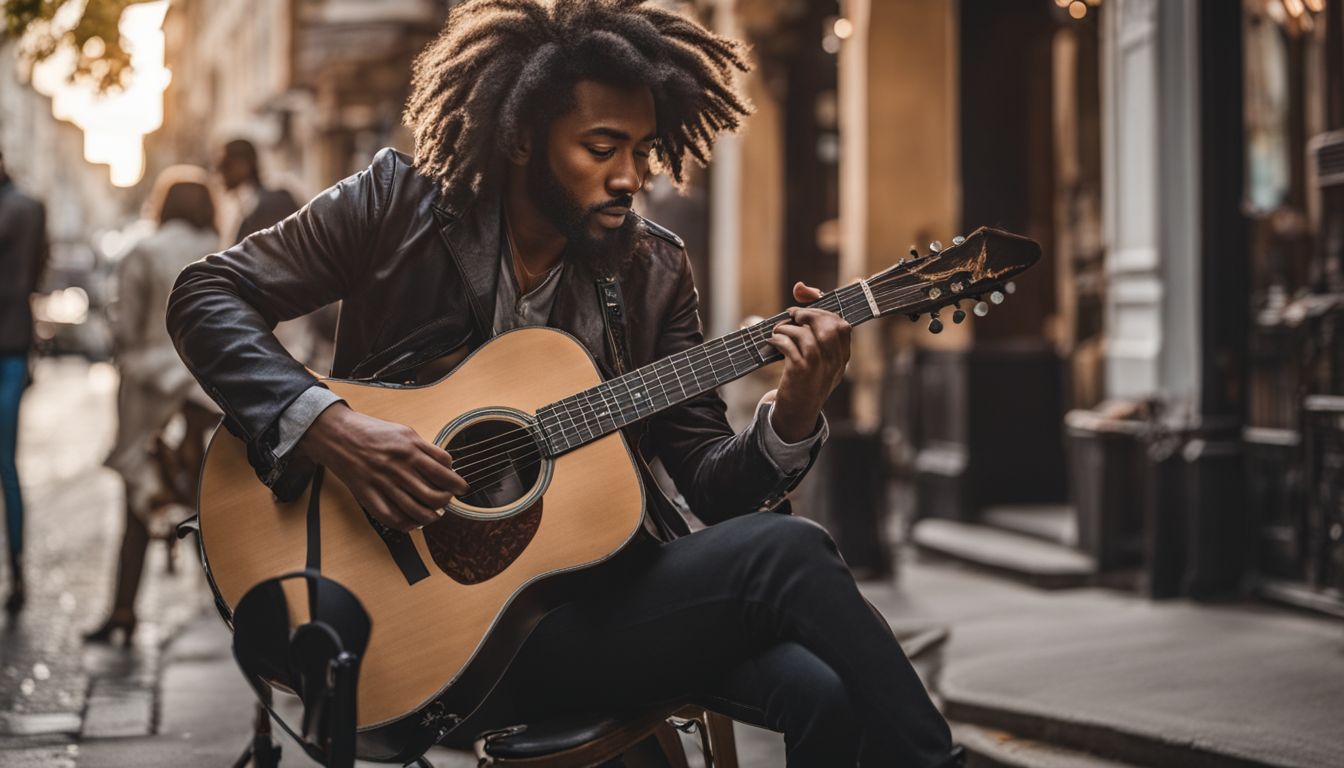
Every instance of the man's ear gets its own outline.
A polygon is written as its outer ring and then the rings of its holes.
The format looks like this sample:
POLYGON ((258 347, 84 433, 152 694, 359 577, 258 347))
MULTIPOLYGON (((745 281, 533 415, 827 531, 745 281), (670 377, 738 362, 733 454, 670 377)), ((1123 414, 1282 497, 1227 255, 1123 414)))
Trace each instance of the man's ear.
POLYGON ((509 144, 506 153, 510 161, 516 165, 525 165, 530 158, 532 146, 532 138, 529 132, 519 132, 509 144))

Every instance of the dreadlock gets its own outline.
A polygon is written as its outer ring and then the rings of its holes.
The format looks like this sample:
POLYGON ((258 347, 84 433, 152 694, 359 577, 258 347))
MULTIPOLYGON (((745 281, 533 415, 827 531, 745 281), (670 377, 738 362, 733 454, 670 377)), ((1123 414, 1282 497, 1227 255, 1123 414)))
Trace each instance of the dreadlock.
POLYGON ((733 70, 749 71, 745 44, 710 32, 695 21, 642 0, 558 0, 546 7, 537 0, 469 0, 452 10, 441 33, 416 59, 404 121, 415 137, 415 167, 438 182, 451 208, 461 211, 496 177, 500 161, 526 130, 536 136, 572 106, 573 83, 583 78, 619 85, 647 85, 654 96, 656 115, 654 166, 667 171, 677 185, 682 185, 687 154, 703 167, 709 160, 711 143, 720 131, 736 129, 752 107, 732 85, 733 70))

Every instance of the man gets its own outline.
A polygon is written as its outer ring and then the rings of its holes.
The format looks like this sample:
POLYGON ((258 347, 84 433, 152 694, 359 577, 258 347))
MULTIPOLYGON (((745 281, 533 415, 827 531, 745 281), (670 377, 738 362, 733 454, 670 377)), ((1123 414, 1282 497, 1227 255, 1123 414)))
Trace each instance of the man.
POLYGON ((32 342, 33 321, 30 306, 30 295, 35 291, 48 254, 44 205, 14 188, 0 154, 0 276, 0 354, 0 482, 2 486, 11 579, 4 609, 13 616, 25 606, 26 594, 22 562, 24 511, 16 460, 19 407, 22 394, 29 380, 28 357, 32 342))
POLYGON ((223 228, 224 235, 231 238, 226 244, 237 243, 252 233, 271 226, 297 210, 298 205, 288 190, 267 188, 262 183, 258 154, 254 144, 244 139, 228 141, 222 148, 215 166, 233 204, 236 226, 223 228))
MULTIPOLYGON (((460 354, 495 334, 521 325, 546 324, 569 331, 612 373, 617 366, 594 281, 605 273, 618 277, 627 307, 629 366, 642 365, 703 342, 689 261, 676 236, 629 211, 654 162, 680 182, 686 156, 704 162, 716 132, 737 127, 747 108, 732 86, 732 71, 746 69, 744 47, 678 15, 638 0, 578 0, 545 6, 533 0, 473 0, 454 9, 441 36, 419 58, 405 120, 417 139, 415 160, 384 149, 368 169, 335 185, 277 227, 185 269, 170 300, 167 319, 182 357, 223 407, 229 429, 246 441, 255 470, 284 499, 302 491, 309 461, 324 465, 374 517, 404 531, 436 522, 438 509, 467 488, 445 452, 411 429, 354 412, 281 351, 267 330, 274 322, 343 299, 333 375, 404 382, 435 380, 460 354)), ((548 614, 525 644, 501 687, 511 703, 500 722, 696 695, 737 717, 784 733, 790 766, 957 765, 948 730, 883 620, 867 605, 823 528, 787 514, 779 502, 808 468, 826 434, 819 408, 841 376, 848 356, 848 326, 833 313, 796 308, 769 341, 786 356, 778 389, 762 401, 752 425, 738 435, 728 427, 723 400, 711 392, 655 416, 627 435, 642 456, 659 457, 694 512, 711 525, 694 534, 648 479, 649 535, 618 557, 619 577, 604 579, 593 592, 548 614)), ((795 299, 810 302, 820 292, 798 284, 795 299)))

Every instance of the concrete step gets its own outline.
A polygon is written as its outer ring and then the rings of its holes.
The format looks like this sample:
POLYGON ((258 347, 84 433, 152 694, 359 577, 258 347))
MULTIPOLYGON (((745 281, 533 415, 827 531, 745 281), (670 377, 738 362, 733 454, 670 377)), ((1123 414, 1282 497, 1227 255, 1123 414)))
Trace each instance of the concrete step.
POLYGON ((1028 536, 1068 547, 1076 547, 1078 540, 1076 513, 1070 504, 1034 504, 1030 505, 1008 505, 987 507, 979 514, 979 522, 991 527, 1028 536))
POLYGON ((1137 733, 1118 730, 1110 726, 1040 716, 1004 707, 982 707, 964 700, 944 701, 946 716, 977 730, 957 737, 973 757, 967 764, 968 768, 1007 766, 1011 768, 1049 768, 1067 766, 1081 768, 1112 768, 1116 766, 1150 766, 1154 768, 1285 768, 1294 764, 1242 759, 1202 745, 1174 742, 1137 733))
POLYGON ((1071 548, 1032 537, 987 526, 927 517, 913 525, 911 539, 921 551, 947 557, 1016 578, 1038 587, 1050 589, 1078 587, 1093 583, 1097 570, 1095 562, 1089 557, 1071 548))
POLYGON ((1050 744, 1020 737, 1010 733, 959 722, 951 722, 954 739, 966 749, 967 757, 966 768, 1136 768, 1135 764, 1119 762, 1050 744))

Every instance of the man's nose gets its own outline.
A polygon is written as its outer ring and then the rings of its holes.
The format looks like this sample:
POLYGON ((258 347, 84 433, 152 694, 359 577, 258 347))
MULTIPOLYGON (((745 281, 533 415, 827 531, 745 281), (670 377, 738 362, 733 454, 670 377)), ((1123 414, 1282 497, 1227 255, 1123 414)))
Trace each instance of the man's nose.
POLYGON ((610 195, 634 194, 642 188, 643 179, 639 173, 633 157, 628 155, 613 169, 613 173, 607 178, 607 190, 610 195))

